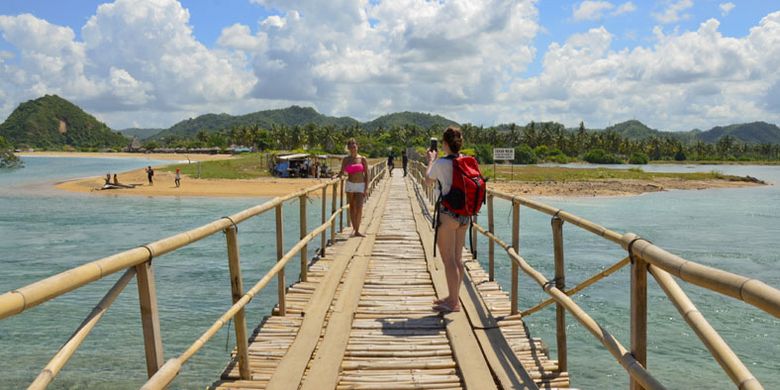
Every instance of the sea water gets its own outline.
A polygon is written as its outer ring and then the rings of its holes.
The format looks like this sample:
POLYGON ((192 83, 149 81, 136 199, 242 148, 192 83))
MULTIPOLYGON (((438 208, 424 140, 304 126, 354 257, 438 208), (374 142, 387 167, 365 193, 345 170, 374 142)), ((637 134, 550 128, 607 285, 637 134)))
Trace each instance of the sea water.
MULTIPOLYGON (((211 198, 145 197, 66 193, 52 188, 52 182, 144 167, 160 162, 126 159, 24 158, 26 168, 0 172, 0 294, 93 260, 209 223, 267 200, 263 198, 211 198)), ((780 189, 775 185, 749 188, 662 192, 629 197, 600 198, 538 198, 619 232, 633 232, 684 258, 762 280, 775 288, 780 287, 780 254, 780 189)), ((221 232, 153 261, 166 360, 179 355, 231 305, 225 238, 221 232)), ((0 322, 0 388, 16 389, 26 387, 118 278, 118 273, 0 322)), ((138 388, 145 382, 146 372, 136 284, 131 282, 56 379, 50 388, 138 388)), ((734 386, 653 281, 649 282, 648 368, 668 388, 730 388, 734 386)), ((696 305, 766 388, 780 388, 780 366, 775 357, 779 352, 780 322, 772 316, 743 303, 679 281, 696 305)), ((607 351, 572 316, 567 316, 569 363, 572 385, 581 388, 625 388, 628 376, 607 351)), ((625 345, 629 346, 629 276, 627 267, 574 296, 575 301, 625 345)), ((573 286, 626 256, 618 246, 566 223, 564 227, 567 286, 573 286)), ((275 220, 272 212, 238 225, 244 289, 254 284, 275 263, 275 220)), ((185 365, 171 388, 203 388, 218 378, 235 343, 233 330, 225 327, 185 365)), ((553 266, 549 216, 524 208, 521 212, 521 255, 552 279, 553 266)), ((780 184, 780 167, 742 166, 695 166, 675 165, 643 168, 672 171, 716 170, 729 174, 749 175, 780 184)), ((533 336, 543 338, 556 358, 553 306, 525 319, 533 336)), ((254 328, 276 302, 275 278, 247 308, 248 327, 254 328)), ((541 289, 520 273, 520 310, 547 299, 541 289)), ((292 246, 298 238, 298 204, 294 201, 284 207, 286 249, 292 246)), ((508 202, 496 201, 496 227, 505 240, 511 239, 508 202)), ((496 277, 506 289, 510 286, 508 257, 497 255, 496 277)), ((318 199, 308 206, 310 228, 321 220, 318 199)), ((287 284, 298 278, 297 261, 287 266, 287 284)), ((478 246, 480 259, 486 267, 486 245, 483 239, 478 246)))
MULTIPOLYGON (((641 167, 646 171, 692 172, 699 171, 753 176, 766 181, 771 185, 729 189, 677 190, 624 197, 585 197, 569 198, 539 197, 535 199, 580 216, 620 233, 632 232, 675 254, 689 260, 760 280, 776 288, 780 286, 780 166, 765 166, 650 165, 641 167)), ((681 389, 715 389, 735 387, 650 275, 648 275, 648 369, 665 387, 681 389)), ((771 315, 742 302, 676 279, 699 310, 757 378, 767 389, 780 388, 780 362, 776 357, 780 350, 780 321, 771 315)), ((627 388, 627 374, 603 346, 571 316, 567 314, 568 364, 572 386, 580 388, 627 388)), ((574 300, 604 328, 630 350, 630 275, 628 266, 573 296, 574 300)), ((571 288, 622 259, 628 254, 617 245, 573 225, 564 223, 564 243, 566 286, 571 288)), ((553 245, 551 235, 551 216, 521 206, 520 217, 520 255, 550 279, 554 277, 553 245)), ((531 334, 542 339, 549 346, 551 358, 556 359, 555 309, 552 305, 524 319, 531 334)), ((534 281, 519 270, 520 310, 527 309, 549 298, 534 281)), ((511 242, 511 206, 508 202, 496 200, 495 227, 505 242, 511 242)), ((511 266, 505 254, 496 256, 496 278, 506 290, 510 287, 511 266)), ((487 241, 481 238, 478 249, 480 261, 487 270, 487 241)), ((485 212, 479 222, 487 226, 485 212)), ((623 170, 628 166, 612 166, 623 170)))

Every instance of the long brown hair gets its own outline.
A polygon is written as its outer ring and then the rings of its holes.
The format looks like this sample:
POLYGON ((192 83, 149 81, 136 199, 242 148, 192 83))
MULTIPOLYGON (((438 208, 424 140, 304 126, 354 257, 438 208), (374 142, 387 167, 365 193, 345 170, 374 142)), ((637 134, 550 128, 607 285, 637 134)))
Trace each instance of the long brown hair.
POLYGON ((447 143, 452 152, 457 154, 461 149, 463 144, 462 131, 458 126, 450 125, 444 132, 443 137, 443 141, 447 143))

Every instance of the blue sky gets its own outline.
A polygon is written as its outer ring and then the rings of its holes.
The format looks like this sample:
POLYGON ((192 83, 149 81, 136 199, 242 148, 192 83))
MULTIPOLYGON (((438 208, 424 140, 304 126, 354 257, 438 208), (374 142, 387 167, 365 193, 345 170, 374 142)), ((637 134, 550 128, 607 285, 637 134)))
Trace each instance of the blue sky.
POLYGON ((167 127, 182 119, 211 112, 243 113, 293 105, 311 106, 328 115, 349 115, 364 121, 389 112, 409 110, 438 113, 462 122, 490 125, 499 123, 555 120, 573 127, 582 119, 590 127, 601 127, 627 119, 638 119, 657 129, 682 130, 758 120, 778 123, 780 103, 771 100, 780 95, 780 81, 774 70, 779 63, 780 2, 691 0, 647 1, 446 1, 403 0, 387 1, 336 0, 327 3, 302 0, 127 0, 105 1, 5 0, 0 3, 0 73, 0 118, 5 118, 20 102, 53 92, 75 102, 113 127, 167 127))

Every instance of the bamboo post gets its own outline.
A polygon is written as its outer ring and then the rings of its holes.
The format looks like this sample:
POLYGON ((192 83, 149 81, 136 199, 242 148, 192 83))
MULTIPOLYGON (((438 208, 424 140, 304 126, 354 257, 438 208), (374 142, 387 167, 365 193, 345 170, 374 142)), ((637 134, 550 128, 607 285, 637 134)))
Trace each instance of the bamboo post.
MULTIPOLYGON (((275 208, 276 224, 276 236, 277 258, 277 262, 281 260, 284 255, 283 240, 282 214, 283 208, 283 203, 279 203, 275 208)), ((278 273, 278 316, 286 316, 285 288, 285 283, 284 266, 278 273)))
MULTIPOLYGON (((631 330, 631 351, 638 363, 647 369, 647 263, 638 256, 634 256, 629 252, 631 259, 631 322, 630 326, 631 330)), ((641 390, 645 388, 634 379, 630 377, 630 390, 641 390)))
MULTIPOLYGON (((228 257, 232 297, 232 303, 235 304, 241 299, 244 294, 240 265, 239 249, 237 235, 237 227, 234 225, 225 229, 227 245, 228 257)), ((239 373, 241 379, 246 380, 250 379, 249 361, 248 354, 248 342, 245 315, 245 308, 243 307, 235 314, 235 329, 238 359, 239 373)))
MULTIPOLYGON (((336 212, 337 202, 337 183, 333 183, 332 190, 331 216, 336 212)), ((336 224, 334 219, 331 224, 331 234, 330 241, 332 246, 335 242, 335 236, 336 232, 335 230, 336 224)))
MULTIPOLYGON (((518 303, 519 299, 518 294, 519 287, 518 282, 518 267, 516 262, 512 261, 511 270, 511 314, 513 315, 518 313, 518 303)), ((512 247, 515 252, 519 254, 519 218, 520 204, 514 200, 512 202, 513 210, 512 217, 513 215, 512 232, 512 247)))
MULTIPOLYGON (((327 186, 322 187, 322 195, 321 193, 322 200, 321 223, 324 225, 327 219, 326 217, 327 207, 327 186)), ((326 251, 327 235, 325 229, 321 234, 321 246, 320 255, 324 258, 326 251)))
MULTIPOLYGON (((304 194, 299 197, 300 231, 300 238, 303 239, 307 234, 307 215, 306 208, 307 198, 307 194, 304 194)), ((300 275, 299 279, 303 282, 307 281, 308 263, 308 245, 304 245, 301 250, 300 257, 300 275)))
POLYGON ((147 370, 148 377, 151 378, 164 363, 163 344, 162 344, 155 283, 151 260, 136 266, 137 281, 145 350, 147 370))
MULTIPOLYGON (((559 290, 564 291, 565 287, 564 247, 563 246, 563 220, 555 216, 551 220, 553 237, 555 268, 555 285, 559 290)), ((562 304, 556 302, 556 333, 558 365, 559 372, 563 372, 567 371, 567 340, 565 314, 565 309, 562 304)))
POLYGON ((34 390, 44 389, 49 385, 87 337, 98 322, 103 316, 118 296, 129 283, 136 273, 135 268, 131 266, 106 294, 74 333, 49 362, 27 389, 34 390))
MULTIPOLYGON (((344 201, 344 180, 340 180, 339 185, 339 207, 343 209, 344 201)), ((344 213, 342 212, 339 216, 339 231, 343 231, 344 229, 343 223, 344 217, 344 213)))
MULTIPOLYGON (((489 239, 488 255, 489 259, 488 265, 489 271, 489 281, 494 281, 495 279, 494 261, 495 253, 495 242, 493 239, 489 239)), ((494 208, 493 206, 494 196, 490 193, 487 198, 488 216, 488 230, 491 234, 495 234, 494 219, 494 208)))

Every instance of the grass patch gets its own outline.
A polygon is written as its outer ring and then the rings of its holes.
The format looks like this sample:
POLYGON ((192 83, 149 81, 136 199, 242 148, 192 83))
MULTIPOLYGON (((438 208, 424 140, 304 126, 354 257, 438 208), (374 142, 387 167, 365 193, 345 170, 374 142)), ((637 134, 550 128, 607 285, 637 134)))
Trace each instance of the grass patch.
MULTIPOLYGON (((267 166, 265 154, 251 153, 249 154, 243 154, 236 158, 225 160, 200 161, 200 178, 205 179, 250 179, 270 176, 267 166)), ((198 177, 198 163, 194 162, 190 164, 178 164, 167 166, 160 170, 170 172, 175 172, 176 168, 180 168, 182 173, 191 177, 198 177)))
MULTIPOLYGON (((515 181, 528 182, 569 181, 588 181, 613 179, 630 180, 651 180, 659 178, 672 178, 684 180, 709 180, 754 181, 754 179, 746 177, 727 175, 717 171, 705 172, 670 173, 660 172, 646 172, 639 168, 633 168, 626 170, 621 169, 591 168, 542 167, 536 166, 515 166, 513 176, 511 167, 497 166, 498 180, 509 180, 513 177, 515 181)), ((492 165, 480 167, 484 174, 493 180, 493 172, 492 165)))

